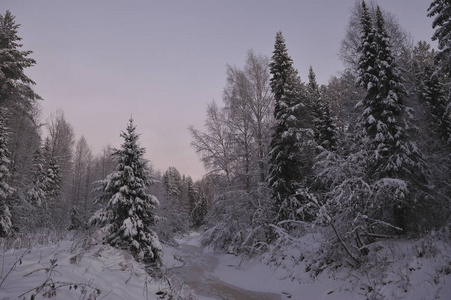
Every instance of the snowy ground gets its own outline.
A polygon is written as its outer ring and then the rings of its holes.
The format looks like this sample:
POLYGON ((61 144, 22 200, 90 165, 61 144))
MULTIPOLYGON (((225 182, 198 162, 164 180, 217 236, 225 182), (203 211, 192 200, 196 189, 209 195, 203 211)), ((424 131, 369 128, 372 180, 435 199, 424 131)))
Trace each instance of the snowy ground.
POLYGON ((279 255, 278 268, 268 263, 267 257, 261 257, 250 260, 229 254, 200 249, 200 234, 193 233, 178 240, 179 248, 165 247, 164 261, 167 269, 162 280, 156 280, 147 275, 140 264, 136 263, 130 255, 125 252, 86 238, 67 236, 50 238, 44 235, 16 245, 2 245, 3 249, 12 248, 3 252, 0 270, 0 299, 33 299, 33 295, 38 295, 35 299, 52 296, 57 299, 171 299, 160 294, 170 290, 184 299, 234 299, 238 300, 331 299, 339 300, 366 299, 451 299, 451 238, 449 230, 431 234, 420 239, 407 241, 386 241, 376 244, 368 261, 361 269, 357 270, 343 267, 333 271, 326 269, 315 276, 305 270, 313 268, 311 259, 298 260, 302 252, 307 253, 303 247, 321 247, 320 236, 307 234, 302 245, 284 249, 279 255))
POLYGON ((108 246, 96 243, 92 245, 89 241, 67 235, 62 238, 49 240, 46 236, 43 245, 35 244, 36 238, 33 242, 34 246, 30 248, 13 249, 3 252, 0 273, 0 299, 41 299, 45 298, 64 299, 111 299, 115 300, 130 299, 160 299, 157 295, 170 289, 164 281, 157 281, 146 274, 142 265, 137 263, 128 253, 108 246))
MULTIPOLYGON (((321 247, 321 236, 314 234, 306 235, 298 246, 285 248, 280 254, 278 268, 262 261, 268 262, 268 258, 260 257, 250 260, 224 253, 214 253, 208 250, 203 250, 199 247, 200 235, 192 234, 178 240, 180 247, 173 255, 184 261, 184 267, 173 270, 200 295, 200 299, 266 299, 270 300, 283 299, 332 299, 336 300, 369 299, 410 299, 414 300, 427 299, 451 299, 451 254, 450 233, 448 228, 440 233, 432 233, 420 239, 403 241, 383 241, 375 244, 367 261, 359 270, 343 267, 333 270, 327 269, 315 275, 306 269, 313 270, 312 258, 299 260, 303 252, 310 256, 314 251, 310 248, 321 247)), ((180 262, 173 264, 180 267, 180 262)))
POLYGON ((234 299, 238 300, 265 299, 269 300, 290 299, 366 299, 351 291, 340 291, 343 282, 330 278, 319 280, 314 280, 306 273, 309 279, 307 283, 301 284, 289 277, 286 269, 278 268, 262 263, 259 259, 245 260, 238 256, 224 253, 215 253, 208 250, 202 250, 199 246, 200 235, 192 234, 179 240, 180 248, 175 254, 185 259, 185 266, 174 272, 185 278, 185 282, 189 285, 200 295, 200 299, 234 299))

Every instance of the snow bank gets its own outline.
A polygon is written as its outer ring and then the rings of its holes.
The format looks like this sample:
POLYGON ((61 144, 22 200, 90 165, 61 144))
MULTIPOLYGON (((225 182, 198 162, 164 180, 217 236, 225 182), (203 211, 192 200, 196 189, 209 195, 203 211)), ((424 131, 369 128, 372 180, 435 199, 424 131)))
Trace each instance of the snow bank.
MULTIPOLYGON (((174 282, 171 278, 164 277, 164 281, 153 278, 146 273, 142 264, 136 262, 129 253, 109 246, 96 243, 90 246, 83 245, 84 241, 66 238, 56 243, 44 245, 37 245, 27 249, 12 249, 4 252, 2 256, 2 264, 0 272, 0 299, 31 299, 33 295, 38 295, 37 299, 43 297, 53 297, 57 299, 116 299, 120 300, 127 299, 157 299, 173 288, 168 286, 167 281, 174 282)), ((189 294, 180 282, 176 288, 185 293, 189 294)), ((164 256, 169 260, 169 255, 164 256)))
MULTIPOLYGON (((420 238, 405 240, 382 240, 371 245, 370 253, 360 267, 356 269, 339 262, 326 262, 323 248, 325 244, 325 237, 318 232, 307 234, 297 240, 274 249, 264 255, 249 259, 238 256, 222 253, 216 253, 217 265, 213 272, 214 277, 221 281, 244 289, 281 295, 281 299, 332 299, 336 300, 383 299, 407 299, 411 300, 430 299, 451 299, 451 236, 449 228, 444 228, 438 233, 432 232, 420 238)), ((199 240, 194 235, 180 241, 194 245, 199 240)))
POLYGON ((1 271, 2 283, 0 289, 0 299, 30 298, 37 294, 44 297, 57 296, 58 299, 94 299, 104 297, 108 299, 143 299, 158 292, 159 288, 145 272, 141 266, 133 260, 132 256, 123 251, 118 250, 106 245, 95 245, 88 250, 77 248, 73 241, 63 240, 57 244, 36 246, 31 249, 10 250, 3 253, 3 266, 1 271))

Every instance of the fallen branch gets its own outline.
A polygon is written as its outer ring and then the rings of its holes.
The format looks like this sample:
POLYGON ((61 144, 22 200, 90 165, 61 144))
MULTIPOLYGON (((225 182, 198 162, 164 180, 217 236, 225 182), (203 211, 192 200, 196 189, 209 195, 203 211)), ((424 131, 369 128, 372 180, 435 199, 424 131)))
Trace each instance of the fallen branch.
POLYGON ((397 236, 389 235, 380 234, 372 233, 365 233, 365 235, 377 238, 381 238, 392 239, 397 238, 397 236))
POLYGON ((345 243, 337 231, 335 226, 334 225, 333 221, 331 221, 330 224, 334 231, 341 244, 347 253, 356 263, 360 263, 358 259, 353 255, 352 254, 349 249, 346 245, 345 243))

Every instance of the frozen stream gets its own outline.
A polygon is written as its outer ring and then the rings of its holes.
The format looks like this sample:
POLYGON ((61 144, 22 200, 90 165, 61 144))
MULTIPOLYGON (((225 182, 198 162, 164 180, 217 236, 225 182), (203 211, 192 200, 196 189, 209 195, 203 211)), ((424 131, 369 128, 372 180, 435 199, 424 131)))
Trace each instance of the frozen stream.
MULTIPOLYGON (((180 252, 179 254, 186 263, 183 267, 177 267, 172 270, 202 298, 199 299, 213 299, 248 300, 281 300, 282 298, 277 294, 247 290, 237 286, 221 281, 218 277, 213 274, 220 261, 218 256, 223 254, 207 253, 203 252, 197 244, 192 242, 189 237, 180 240, 180 252)), ((234 265, 226 267, 234 268, 234 265)))

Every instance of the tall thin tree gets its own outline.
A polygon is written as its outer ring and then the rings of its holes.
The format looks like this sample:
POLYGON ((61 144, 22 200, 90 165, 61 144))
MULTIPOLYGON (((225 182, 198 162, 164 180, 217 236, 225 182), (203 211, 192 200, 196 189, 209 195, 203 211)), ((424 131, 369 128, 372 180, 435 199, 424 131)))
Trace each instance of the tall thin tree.
POLYGON ((0 108, 0 237, 4 237, 8 236, 12 234, 12 226, 11 215, 8 203, 7 202, 9 197, 14 190, 9 186, 8 182, 9 176, 10 178, 9 165, 10 161, 8 157, 9 153, 7 146, 8 136, 8 131, 6 125, 6 116, 7 112, 5 108, 0 108))
MULTIPOLYGON (((360 50, 361 56, 359 62, 359 78, 358 83, 368 91, 365 97, 359 104, 363 107, 363 112, 359 120, 366 133, 365 144, 368 152, 367 161, 367 170, 369 178, 374 182, 379 182, 379 189, 389 188, 392 192, 391 203, 388 207, 392 207, 392 215, 397 226, 406 229, 406 216, 407 210, 412 208, 417 201, 414 191, 418 186, 424 186, 426 180, 425 175, 425 166, 421 153, 409 137, 405 126, 408 122, 403 104, 406 94, 398 68, 391 53, 391 48, 388 36, 385 30, 383 17, 379 7, 377 11, 377 18, 374 26, 363 0, 362 7, 364 12, 362 16, 362 37, 360 50), (390 188, 386 183, 390 181, 390 188)), ((389 201, 386 197, 379 201, 389 201)))
POLYGON ((448 0, 434 0, 431 4, 428 10, 428 17, 435 17, 432 24, 432 28, 436 29, 432 37, 432 40, 438 40, 438 48, 439 50, 436 55, 436 60, 441 67, 442 70, 451 76, 451 2, 448 0))
POLYGON ((314 72, 312 67, 310 67, 308 77, 309 81, 307 87, 308 97, 312 107, 313 122, 314 128, 314 136, 316 141, 318 145, 328 150, 335 150, 337 142, 336 139, 336 129, 331 117, 329 104, 322 96, 318 85, 316 80, 316 76, 314 72))
POLYGON ((297 192, 311 171, 312 160, 306 144, 312 135, 310 113, 304 89, 297 72, 293 66, 293 62, 288 53, 284 38, 281 32, 277 32, 275 46, 270 66, 270 72, 272 76, 270 84, 275 100, 275 107, 274 112, 275 124, 270 146, 269 174, 268 182, 273 192, 274 209, 276 214, 275 221, 294 220, 299 218, 298 211, 302 205, 303 199, 297 192))

